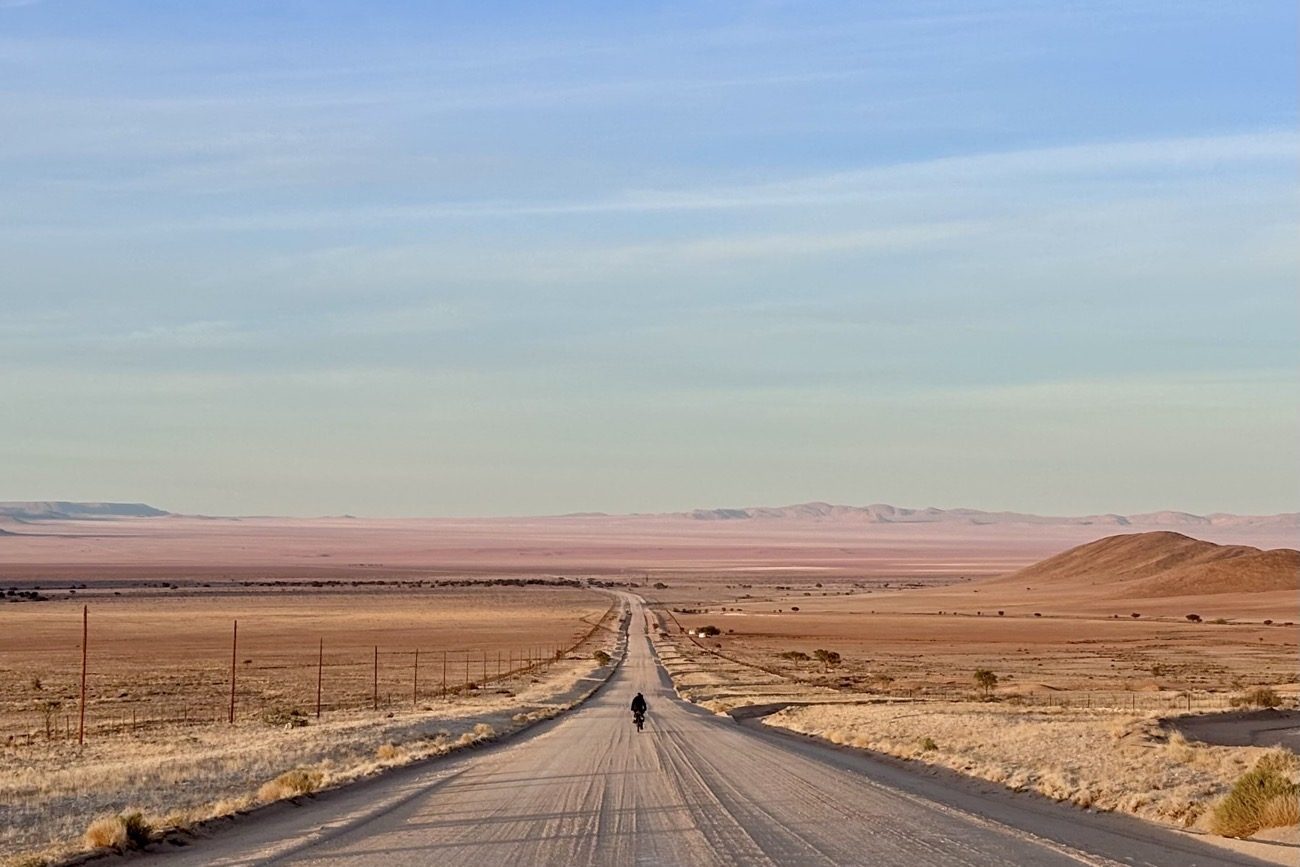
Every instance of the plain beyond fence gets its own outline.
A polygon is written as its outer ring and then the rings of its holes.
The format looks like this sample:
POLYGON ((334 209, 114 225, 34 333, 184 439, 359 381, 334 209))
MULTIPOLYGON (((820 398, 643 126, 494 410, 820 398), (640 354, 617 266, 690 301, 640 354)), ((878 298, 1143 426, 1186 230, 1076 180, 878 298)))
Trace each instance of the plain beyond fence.
POLYGON ((386 711, 395 706, 395 690, 384 679, 397 674, 409 684, 404 699, 412 710, 419 710, 423 699, 447 700, 479 688, 546 671, 553 663, 574 654, 595 635, 615 612, 618 603, 612 603, 602 616, 582 619, 590 628, 570 642, 532 643, 522 647, 502 641, 495 649, 447 648, 421 654, 421 647, 386 649, 377 644, 368 647, 363 658, 353 650, 329 654, 324 637, 317 638, 307 703, 289 699, 298 684, 295 671, 282 677, 276 690, 245 691, 240 672, 240 635, 238 618, 231 621, 227 696, 204 700, 192 694, 149 701, 135 700, 130 708, 104 711, 93 706, 94 653, 89 605, 83 605, 75 731, 73 713, 64 710, 61 702, 47 700, 36 710, 38 725, 7 736, 8 745, 31 744, 37 739, 75 741, 82 746, 88 736, 137 731, 142 727, 169 724, 234 724, 244 718, 257 717, 273 724, 306 725, 307 705, 319 721, 329 711, 365 710, 386 711), (364 698, 351 685, 358 679, 347 675, 362 667, 368 675, 364 698), (331 701, 331 684, 337 687, 331 701))

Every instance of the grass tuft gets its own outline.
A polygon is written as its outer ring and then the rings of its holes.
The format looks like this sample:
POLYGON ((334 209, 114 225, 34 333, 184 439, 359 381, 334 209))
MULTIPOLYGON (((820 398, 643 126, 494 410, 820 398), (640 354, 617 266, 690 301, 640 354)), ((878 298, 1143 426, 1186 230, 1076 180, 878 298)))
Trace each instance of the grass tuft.
POLYGON ((1229 792, 1213 809, 1210 816, 1210 830, 1220 836, 1243 838, 1269 827, 1282 827, 1300 821, 1300 786, 1292 782, 1288 774, 1296 765, 1295 757, 1276 751, 1261 757, 1252 769, 1240 777, 1229 792))
POLYGON ((281 774, 274 779, 262 785, 258 791, 258 800, 268 802, 312 793, 324 783, 324 774, 316 769, 298 768, 281 774))
POLYGON ((152 840, 152 828, 139 811, 128 814, 102 817, 93 821, 88 827, 83 837, 88 848, 114 848, 122 851, 142 848, 152 840))

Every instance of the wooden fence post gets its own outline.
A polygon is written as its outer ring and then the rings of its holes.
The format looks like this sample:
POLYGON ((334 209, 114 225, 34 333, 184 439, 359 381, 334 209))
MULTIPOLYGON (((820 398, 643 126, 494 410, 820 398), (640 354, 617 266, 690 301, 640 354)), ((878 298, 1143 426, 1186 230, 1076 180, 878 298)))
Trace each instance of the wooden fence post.
POLYGON ((374 648, 374 658, 372 688, 372 700, 373 710, 378 711, 378 681, 379 659, 379 649, 377 645, 374 648))
POLYGON ((316 718, 320 720, 322 709, 323 666, 323 636, 319 639, 318 654, 318 675, 316 693, 316 718))
POLYGON ((79 745, 84 745, 86 700, 87 660, 88 656, 88 605, 83 605, 83 626, 82 661, 80 683, 80 698, 79 745))
POLYGON ((237 649, 237 619, 233 623, 232 642, 231 671, 230 680, 230 694, 228 722, 233 725, 235 721, 236 693, 236 671, 237 649))

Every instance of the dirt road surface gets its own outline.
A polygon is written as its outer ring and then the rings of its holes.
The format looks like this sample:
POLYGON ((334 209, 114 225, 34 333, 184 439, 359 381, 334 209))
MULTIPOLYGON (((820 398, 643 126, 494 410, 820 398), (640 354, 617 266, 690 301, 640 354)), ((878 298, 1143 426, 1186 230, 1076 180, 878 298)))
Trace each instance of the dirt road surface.
POLYGON ((143 860, 179 865, 486 865, 1033 865, 1250 865, 1262 863, 1126 817, 1092 814, 1032 797, 966 785, 797 738, 762 731, 710 714, 677 699, 649 644, 638 602, 634 604, 626 661, 601 692, 584 706, 517 739, 447 761, 406 769, 295 805, 279 805, 182 847, 162 843, 163 852, 143 860), (649 724, 638 735, 627 707, 639 689, 650 703, 649 724))

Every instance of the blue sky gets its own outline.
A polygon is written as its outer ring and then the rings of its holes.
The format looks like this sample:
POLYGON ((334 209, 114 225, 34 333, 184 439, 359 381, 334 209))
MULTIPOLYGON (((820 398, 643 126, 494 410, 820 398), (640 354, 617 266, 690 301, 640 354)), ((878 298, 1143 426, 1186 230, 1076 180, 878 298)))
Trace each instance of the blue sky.
POLYGON ((130 499, 208 513, 503 514, 648 510, 820 500, 1080 512, 1170 508, 1256 512, 1294 510, 1300 482, 1295 352, 1297 253, 1296 11, 1293 2, 989 2, 628 4, 239 2, 208 4, 0 1, 0 498, 130 499))

